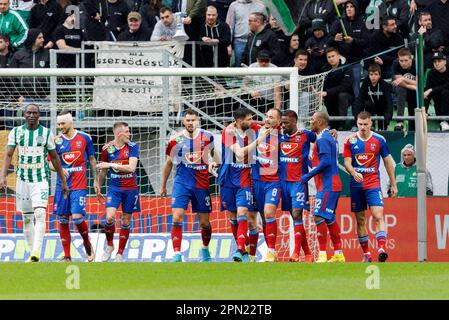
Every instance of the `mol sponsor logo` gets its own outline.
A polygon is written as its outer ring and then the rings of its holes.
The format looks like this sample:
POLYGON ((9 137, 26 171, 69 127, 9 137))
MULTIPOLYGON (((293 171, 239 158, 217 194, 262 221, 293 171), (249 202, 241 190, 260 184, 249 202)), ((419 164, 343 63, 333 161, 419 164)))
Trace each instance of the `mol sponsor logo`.
POLYGON ((257 148, 259 153, 264 154, 271 152, 275 150, 275 146, 272 145, 268 143, 262 142, 258 144, 257 148))
POLYGON ((200 162, 203 153, 201 151, 197 151, 195 152, 188 152, 185 154, 185 158, 188 164, 194 164, 200 162))
POLYGON ((288 155, 292 153, 297 150, 299 146, 297 143, 283 142, 282 142, 280 146, 281 150, 284 155, 288 155))
POLYGON ((71 152, 67 152, 62 154, 62 158, 64 162, 68 165, 72 165, 81 155, 81 152, 79 151, 75 151, 71 152))
MULTIPOLYGON (((128 165, 129 163, 129 159, 126 159, 122 160, 117 160, 111 161, 112 163, 120 165, 128 165)), ((111 168, 113 171, 117 173, 120 172, 119 170, 115 168, 111 168)))
POLYGON ((356 154, 355 158, 358 164, 361 165, 365 165, 371 162, 374 158, 374 154, 372 153, 358 153, 360 154, 356 154))

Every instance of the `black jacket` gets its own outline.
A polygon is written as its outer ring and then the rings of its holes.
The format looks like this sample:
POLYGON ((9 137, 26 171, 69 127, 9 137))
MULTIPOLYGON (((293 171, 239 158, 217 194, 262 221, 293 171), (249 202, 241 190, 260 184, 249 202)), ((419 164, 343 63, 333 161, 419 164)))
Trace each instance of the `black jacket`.
POLYGON ((449 54, 449 38, 445 37, 443 32, 439 29, 435 28, 431 28, 433 29, 428 30, 423 34, 424 42, 424 60, 426 68, 433 68, 432 58, 433 54, 441 47, 444 47, 443 51, 446 55, 449 54))
POLYGON ((130 32, 128 28, 121 33, 120 34, 117 39, 117 41, 134 41, 132 42, 141 41, 150 41, 151 36, 153 30, 147 29, 145 28, 141 25, 137 32, 133 33, 130 32))
POLYGON ((312 21, 316 19, 320 19, 325 22, 327 34, 329 32, 331 24, 334 22, 337 16, 334 7, 332 0, 312 0, 305 5, 305 6, 303 15, 299 23, 299 27, 305 31, 304 35, 308 38, 312 35, 313 31, 311 27, 312 27, 312 21))
POLYGON ((390 16, 395 18, 398 29, 398 31, 404 38, 408 37, 409 29, 410 8, 407 0, 393 0, 389 1, 385 0, 379 5, 379 15, 380 19, 384 19, 385 17, 390 16))
POLYGON ((271 29, 268 23, 260 33, 250 33, 249 37, 242 56, 242 62, 249 66, 250 64, 255 63, 258 52, 262 50, 266 50, 270 52, 272 59, 272 63, 276 65, 276 57, 278 53, 281 48, 278 47, 278 40, 276 35, 271 29))
POLYGON ((345 27, 347 34, 353 38, 353 42, 349 44, 344 41, 340 41, 338 42, 334 40, 337 33, 343 33, 343 31, 339 20, 337 20, 332 24, 331 29, 329 34, 332 39, 330 45, 338 47, 340 54, 346 57, 348 63, 360 60, 364 57, 365 49, 369 42, 368 31, 364 22, 360 15, 358 2, 353 0, 347 1, 351 3, 355 6, 355 17, 353 20, 349 20, 346 16, 342 18, 343 23, 345 27))
POLYGON ((306 49, 311 49, 312 51, 309 57, 309 64, 311 64, 315 70, 321 70, 327 63, 326 54, 325 56, 325 51, 328 45, 331 40, 329 36, 325 34, 323 37, 318 39, 313 36, 306 41, 305 46, 306 49), (323 53, 320 55, 318 51, 320 49, 323 53))
POLYGON ((431 96, 440 94, 444 90, 449 90, 449 68, 446 68, 446 72, 441 73, 432 68, 428 74, 426 84, 424 91, 425 91, 429 89, 433 89, 432 90, 431 96))
POLYGON ((429 10, 431 14, 432 18, 432 24, 434 28, 437 28, 441 30, 444 34, 446 38, 449 38, 449 21, 448 23, 449 15, 449 1, 444 4, 439 0, 437 0, 430 5, 429 10))
POLYGON ((108 39, 108 31, 104 23, 108 20, 107 7, 107 0, 84 0, 83 3, 86 11, 85 14, 85 30, 87 35, 86 40, 91 41, 104 41, 108 39), (94 19, 96 13, 100 14, 100 21, 94 19))
MULTIPOLYGON (((388 38, 382 30, 375 30, 372 35, 369 42, 368 56, 377 55, 377 54, 389 49, 400 46, 404 44, 404 40, 402 36, 397 33, 394 33, 390 36, 388 38)), ((377 56, 383 60, 383 65, 381 65, 382 72, 387 69, 391 67, 393 62, 397 57, 397 51, 400 49, 396 49, 377 56)), ((365 62, 366 69, 373 61, 374 63, 374 58, 365 62)))
POLYGON ((14 54, 10 51, 9 50, 7 55, 0 55, 0 68, 8 68, 11 62, 13 55, 14 54))
POLYGON ((40 2, 34 5, 30 12, 29 23, 29 28, 38 28, 42 30, 45 40, 45 44, 50 41, 54 42, 53 33, 58 25, 62 24, 64 22, 65 18, 62 8, 57 4, 56 0, 49 0, 45 5, 40 2))
MULTIPOLYGON (((205 23, 201 26, 200 33, 200 40, 204 37, 208 37, 214 39, 218 39, 219 41, 217 48, 218 48, 218 67, 229 67, 229 57, 228 53, 227 48, 231 43, 231 35, 230 28, 226 22, 221 21, 217 21, 215 25, 211 27, 205 23)), ((213 67, 213 46, 205 45, 201 45, 201 52, 203 60, 204 67, 213 67)))
POLYGON ((142 25, 146 28, 153 30, 155 25, 156 24, 158 20, 155 18, 158 17, 159 19, 159 8, 154 8, 148 4, 146 4, 141 7, 140 8, 139 13, 141 14, 142 18, 142 25))
POLYGON ((112 32, 116 38, 123 31, 127 29, 128 25, 127 21, 127 17, 130 11, 130 10, 127 4, 124 0, 119 0, 115 3, 107 3, 108 7, 108 16, 107 23, 108 21, 107 27, 108 31, 112 32))
MULTIPOLYGON (((323 91, 327 91, 327 96, 337 96, 341 92, 345 92, 350 94, 353 96, 354 94, 352 86, 353 82, 352 68, 346 68, 338 69, 345 64, 340 63, 337 68, 338 70, 332 71, 327 75, 324 81, 323 87, 323 91)), ((323 72, 331 70, 332 68, 328 63, 320 70, 323 72)))
POLYGON ((369 112, 373 115, 385 116, 384 117, 387 126, 392 118, 393 112, 393 107, 391 89, 391 85, 382 79, 381 78, 376 86, 372 86, 370 79, 366 77, 361 86, 359 94, 354 103, 353 108, 353 113, 356 117, 360 111, 365 110, 369 112))

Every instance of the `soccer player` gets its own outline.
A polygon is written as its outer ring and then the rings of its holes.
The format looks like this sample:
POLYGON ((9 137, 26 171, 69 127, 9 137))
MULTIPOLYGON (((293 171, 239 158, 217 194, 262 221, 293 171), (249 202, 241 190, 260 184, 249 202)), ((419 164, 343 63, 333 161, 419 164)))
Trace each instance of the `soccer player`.
MULTIPOLYGON (((244 108, 240 108, 234 111, 234 124, 224 129, 222 135, 222 164, 220 168, 218 180, 220 186, 221 206, 221 211, 228 210, 230 215, 231 228, 238 248, 233 256, 233 260, 237 262, 255 262, 258 239, 259 233, 257 225, 257 213, 254 208, 253 201, 252 183, 251 174, 251 156, 250 152, 256 147, 257 142, 254 138, 255 131, 253 129, 257 128, 252 121, 252 112, 248 109, 244 108), (249 244, 249 255, 246 249, 246 244, 249 244)), ((259 139, 261 142, 264 136, 260 135, 259 139)))
MULTIPOLYGON (((71 262, 70 248, 71 244, 71 238, 69 220, 71 216, 82 238, 88 262, 93 262, 95 255, 89 238, 88 231, 89 228, 84 218, 86 213, 86 199, 88 187, 87 184, 87 170, 86 166, 88 162, 94 177, 94 187, 96 194, 100 193, 96 172, 96 162, 94 154, 94 146, 91 137, 87 134, 81 131, 74 129, 72 114, 68 111, 63 111, 57 117, 57 123, 60 130, 61 134, 55 137, 56 152, 58 153, 69 188, 69 196, 64 198, 62 192, 60 179, 57 180, 53 210, 53 214, 59 215, 59 231, 64 253, 63 261, 71 262)), ((54 170, 52 163, 49 163, 50 170, 54 170)))
POLYGON ((316 138, 316 134, 309 130, 299 130, 297 125, 298 119, 297 113, 292 110, 284 110, 282 117, 282 131, 280 137, 280 178, 282 183, 281 187, 282 191, 282 210, 290 212, 294 222, 295 246, 292 256, 289 259, 290 262, 300 262, 300 250, 302 246, 305 257, 305 262, 313 262, 313 257, 309 248, 305 229, 303 223, 303 210, 310 210, 308 190, 308 185, 301 185, 299 182, 303 174, 308 174, 308 158, 310 150, 310 144, 315 142, 316 138))
POLYGON ((24 236, 31 252, 30 256, 27 262, 37 262, 39 261, 46 228, 46 210, 48 202, 49 185, 48 181, 50 177, 46 159, 48 152, 51 161, 59 176, 61 183, 61 190, 64 197, 67 197, 68 191, 67 181, 57 154, 55 150, 54 137, 51 130, 39 124, 40 110, 38 105, 30 104, 25 107, 24 114, 26 124, 12 129, 9 134, 8 139, 7 151, 4 158, 2 171, 0 177, 0 189, 6 187, 7 172, 11 164, 16 147, 18 147, 18 159, 16 189, 16 207, 18 211, 22 213, 24 236), (33 217, 36 220, 34 225, 33 217))
POLYGON ((279 177, 279 136, 282 113, 279 109, 273 108, 266 113, 263 127, 255 133, 257 137, 267 131, 269 131, 267 135, 261 141, 257 141, 252 169, 252 174, 254 189, 254 195, 257 209, 265 219, 264 234, 268 249, 264 262, 277 262, 277 254, 275 248, 277 233, 276 210, 280 200, 281 184, 279 177))
POLYGON ((174 163, 176 163, 176 173, 174 181, 171 202, 173 221, 171 232, 171 236, 174 253, 172 262, 182 262, 181 246, 182 238, 183 217, 190 201, 192 206, 192 211, 198 215, 203 246, 201 252, 203 262, 210 262, 211 260, 209 249, 209 244, 212 232, 212 227, 210 223, 209 215, 212 209, 209 187, 209 154, 214 157, 214 137, 211 132, 198 128, 199 124, 199 117, 196 111, 189 109, 185 113, 183 120, 184 130, 174 135, 169 141, 166 150, 167 159, 164 165, 160 193, 163 198, 167 195, 166 184, 174 163))
MULTIPOLYGON (((136 171, 140 154, 139 148, 136 143, 131 141, 131 133, 128 124, 124 122, 116 122, 113 126, 114 140, 108 143, 102 148, 101 161, 96 167, 101 170, 98 177, 98 185, 102 185, 106 174, 109 174, 109 187, 106 199, 106 218, 105 231, 107 242, 107 247, 102 257, 102 261, 105 262, 109 260, 114 249, 113 241, 115 230, 115 224, 116 212, 121 204, 122 210, 119 239, 119 247, 115 259, 116 262, 122 262, 124 250, 129 237, 132 213, 136 212, 140 212, 140 201, 136 171)), ((101 196, 98 192, 97 196, 101 196)))
POLYGON ((341 246, 340 228, 336 220, 336 210, 340 193, 342 189, 341 181, 339 176, 338 159, 338 143, 331 135, 328 128, 329 122, 329 115, 324 112, 315 112, 310 121, 311 129, 318 135, 313 149, 311 162, 313 169, 308 173, 303 175, 300 181, 301 184, 306 184, 309 179, 315 176, 315 183, 317 191, 313 213, 316 226, 317 226, 317 236, 319 243, 320 251, 316 263, 333 262, 345 262, 345 258, 342 251, 341 246), (334 247, 334 254, 328 262, 326 249, 327 245, 327 236, 328 230, 334 247))
POLYGON ((363 262, 371 262, 372 258, 368 246, 368 233, 366 227, 366 216, 365 211, 368 205, 375 222, 376 232, 376 237, 378 248, 378 262, 386 262, 388 255, 385 250, 387 235, 383 215, 383 197, 380 184, 380 176, 379 172, 380 156, 382 158, 391 183, 391 197, 397 196, 397 186, 394 174, 394 164, 384 137, 371 131, 372 124, 371 115, 368 111, 361 111, 357 117, 357 123, 358 131, 347 138, 344 144, 344 150, 343 155, 345 168, 352 177, 350 182, 351 204, 351 210, 356 213, 357 231, 360 245, 364 253, 363 262))

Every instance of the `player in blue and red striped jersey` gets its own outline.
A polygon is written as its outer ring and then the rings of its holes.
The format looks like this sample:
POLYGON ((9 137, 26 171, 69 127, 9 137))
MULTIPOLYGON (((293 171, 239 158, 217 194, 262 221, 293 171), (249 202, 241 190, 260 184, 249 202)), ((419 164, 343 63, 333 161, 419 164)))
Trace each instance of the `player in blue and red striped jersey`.
POLYGON ((329 232, 334 249, 334 255, 329 262, 345 262, 345 258, 342 251, 341 246, 340 228, 336 220, 336 210, 340 193, 342 189, 341 181, 339 176, 338 159, 338 143, 331 135, 328 128, 329 122, 329 115, 324 112, 315 112, 310 121, 311 128, 317 135, 317 139, 313 148, 311 161, 312 169, 309 173, 303 175, 300 181, 301 184, 306 184, 311 177, 314 177, 317 192, 313 214, 317 228, 317 236, 319 243, 320 250, 317 263, 328 262, 326 250, 327 244, 327 232, 329 232))
POLYGON ((280 138, 280 177, 282 184, 282 210, 290 212, 292 216, 294 223, 295 245, 293 253, 288 261, 295 262, 300 261, 300 250, 302 246, 304 253, 306 262, 313 262, 313 257, 308 245, 306 232, 303 223, 303 210, 310 210, 309 202, 308 185, 303 185, 299 183, 301 177, 309 172, 308 165, 308 160, 310 149, 310 145, 316 141, 316 134, 309 130, 299 130, 297 125, 298 119, 297 113, 292 110, 284 110, 282 118, 282 132, 280 138))
POLYGON ((116 263, 123 261, 123 253, 129 237, 132 213, 140 212, 140 201, 136 170, 140 154, 138 145, 130 140, 131 134, 128 124, 125 122, 116 122, 113 126, 114 140, 108 143, 102 148, 101 157, 101 162, 97 164, 97 168, 101 170, 99 176, 99 185, 102 185, 106 174, 108 174, 109 180, 109 186, 106 198, 106 214, 105 233, 107 242, 107 246, 102 257, 102 261, 105 262, 109 260, 114 249, 113 238, 114 240, 116 211, 121 205, 122 209, 119 239, 119 247, 115 259, 116 263))
POLYGON ((358 132, 350 135, 345 141, 343 154, 345 167, 352 177, 350 182, 351 202, 351 210, 356 214, 357 230, 360 245, 364 253, 363 262, 371 262, 372 258, 368 246, 368 233, 366 227, 366 215, 365 211, 368 205, 375 222, 376 230, 376 236, 378 247, 378 262, 385 262, 388 257, 385 248, 387 237, 385 225, 383 217, 383 197, 380 182, 380 176, 379 169, 381 156, 382 158, 391 183, 391 194, 393 198, 397 193, 397 187, 394 172, 394 164, 384 137, 371 131, 372 123, 370 112, 362 111, 357 117, 358 132))
POLYGON ((275 248, 277 233, 276 210, 280 200, 281 184, 279 177, 279 160, 280 156, 279 147, 279 142, 280 128, 282 113, 279 109, 273 108, 266 113, 264 124, 256 133, 257 140, 260 135, 267 135, 262 140, 257 142, 252 169, 252 174, 254 189, 254 196, 257 209, 265 219, 264 233, 268 249, 264 262, 277 262, 277 254, 275 248))
POLYGON ((209 187, 209 165, 214 166, 215 162, 209 164, 209 155, 214 156, 214 137, 211 132, 198 128, 199 124, 199 116, 193 109, 187 109, 183 120, 184 130, 171 138, 168 143, 166 150, 167 159, 164 165, 160 193, 163 198, 167 195, 166 184, 174 163, 176 164, 176 174, 174 180, 171 205, 173 217, 173 223, 171 231, 171 236, 174 253, 172 262, 182 262, 181 245, 182 239, 183 217, 190 201, 192 205, 192 211, 198 215, 203 245, 201 250, 203 263, 211 261, 209 249, 209 244, 212 232, 209 215, 212 209, 209 187))
MULTIPOLYGON (((87 134, 81 131, 73 129, 73 119, 71 113, 67 111, 63 111, 57 117, 57 123, 60 130, 61 134, 55 137, 56 152, 60 158, 63 170, 66 177, 69 190, 68 198, 64 198, 61 188, 61 183, 59 175, 57 181, 53 209, 53 214, 59 215, 59 231, 64 253, 63 261, 71 261, 71 255, 70 250, 71 244, 70 223, 70 215, 82 238, 88 262, 94 261, 94 252, 88 234, 88 226, 84 218, 86 213, 87 179, 87 163, 89 163, 94 179, 94 190, 99 193, 99 187, 96 174, 96 162, 94 154, 94 147, 91 137, 87 134)), ((49 162, 50 169, 54 170, 53 165, 49 162)))
MULTIPOLYGON (((255 132, 260 127, 252 123, 252 112, 248 109, 244 108, 240 108, 234 111, 234 116, 235 122, 223 130, 222 137, 222 163, 219 173, 218 182, 220 186, 221 206, 222 211, 227 210, 230 214, 231 227, 237 246, 237 250, 233 256, 233 260, 237 262, 254 262, 257 248, 258 237, 259 233, 257 225, 257 214, 254 209, 253 198, 251 172, 251 152, 256 147, 255 132), (246 244, 249 244, 249 254, 246 250, 246 244)), ((259 137, 260 141, 265 137, 261 134, 259 137)))

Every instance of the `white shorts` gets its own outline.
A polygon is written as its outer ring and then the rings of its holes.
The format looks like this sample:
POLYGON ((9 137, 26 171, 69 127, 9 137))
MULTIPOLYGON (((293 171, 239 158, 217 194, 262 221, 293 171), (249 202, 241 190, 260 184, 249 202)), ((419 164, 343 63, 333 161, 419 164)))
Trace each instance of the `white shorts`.
POLYGON ((17 179, 16 184, 16 210, 23 213, 34 212, 34 208, 41 207, 47 208, 49 192, 49 185, 47 181, 41 182, 37 182, 33 183, 27 182, 17 179))

